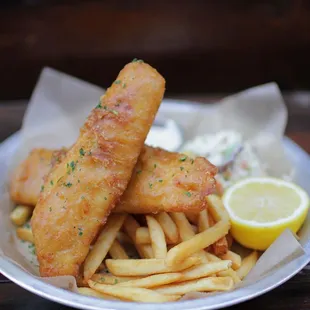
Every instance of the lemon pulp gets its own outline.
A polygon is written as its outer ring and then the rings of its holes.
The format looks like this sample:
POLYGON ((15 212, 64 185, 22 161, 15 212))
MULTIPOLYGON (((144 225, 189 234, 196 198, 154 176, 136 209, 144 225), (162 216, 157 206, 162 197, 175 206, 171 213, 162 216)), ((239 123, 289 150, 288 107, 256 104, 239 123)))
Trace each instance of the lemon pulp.
POLYGON ((243 245, 249 248, 260 250, 264 250, 286 229, 290 229, 295 233, 299 230, 305 219, 309 208, 309 199, 307 193, 295 184, 274 178, 249 178, 236 183, 226 191, 223 197, 223 202, 230 216, 232 224, 231 233, 236 240, 243 245))

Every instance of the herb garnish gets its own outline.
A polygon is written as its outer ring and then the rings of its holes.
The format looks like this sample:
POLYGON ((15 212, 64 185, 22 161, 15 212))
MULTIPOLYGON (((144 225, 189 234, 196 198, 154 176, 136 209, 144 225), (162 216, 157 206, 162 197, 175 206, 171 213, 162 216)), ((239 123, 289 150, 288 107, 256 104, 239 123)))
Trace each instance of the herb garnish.
POLYGON ((82 228, 78 228, 79 231, 78 234, 80 236, 84 235, 83 234, 82 228))
POLYGON ((83 148, 80 148, 79 152, 81 157, 85 155, 85 152, 83 148))
POLYGON ((185 154, 184 156, 182 156, 179 160, 183 162, 184 161, 188 158, 187 157, 185 154))
POLYGON ((116 84, 120 84, 122 82, 119 80, 117 80, 113 83, 116 84))
POLYGON ((153 184, 151 183, 149 183, 149 188, 152 189, 153 184))
POLYGON ((65 185, 64 186, 68 187, 69 189, 72 185, 72 183, 68 182, 63 184, 65 185))
POLYGON ((184 169, 184 167, 181 166, 180 169, 182 172, 184 169))
POLYGON ((135 62, 142 63, 145 61, 141 60, 140 60, 136 58, 135 58, 131 61, 134 63, 135 62))
POLYGON ((162 183, 164 181, 161 179, 159 179, 158 182, 162 183))
POLYGON ((100 100, 99 103, 96 107, 96 109, 99 109, 100 108, 101 110, 102 106, 100 100))
POLYGON ((41 189, 40 191, 43 192, 44 190, 44 184, 43 186, 42 184, 41 189))
POLYGON ((191 193, 187 191, 186 193, 185 191, 185 195, 189 197, 191 197, 191 193))

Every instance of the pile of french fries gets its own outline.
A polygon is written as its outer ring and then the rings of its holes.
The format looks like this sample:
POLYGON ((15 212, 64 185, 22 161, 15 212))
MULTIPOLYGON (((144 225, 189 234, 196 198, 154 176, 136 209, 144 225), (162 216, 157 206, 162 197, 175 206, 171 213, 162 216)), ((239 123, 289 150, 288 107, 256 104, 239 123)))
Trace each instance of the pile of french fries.
MULTIPOLYGON (((80 294, 112 300, 144 302, 166 302, 179 300, 183 295, 192 292, 207 292, 226 291, 230 290, 244 278, 255 264, 259 254, 255 251, 243 259, 236 253, 230 250, 232 240, 229 234, 230 224, 228 215, 222 203, 221 198, 215 195, 209 195, 207 199, 208 208, 198 214, 188 213, 165 213, 141 215, 137 218, 129 214, 111 214, 95 242, 92 246, 84 263, 81 276, 78 280, 80 294), (137 253, 138 258, 130 258, 133 248, 137 253)), ((11 220, 18 226, 16 232, 20 239, 33 243, 32 231, 29 225, 24 225, 32 215, 32 207, 24 206, 16 206, 11 215, 11 220)))

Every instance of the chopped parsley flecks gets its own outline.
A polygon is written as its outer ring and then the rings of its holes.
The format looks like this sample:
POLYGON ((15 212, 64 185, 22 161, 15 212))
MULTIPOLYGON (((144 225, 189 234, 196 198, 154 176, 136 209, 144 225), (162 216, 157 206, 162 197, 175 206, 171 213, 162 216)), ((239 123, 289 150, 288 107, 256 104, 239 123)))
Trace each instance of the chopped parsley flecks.
POLYGON ((88 155, 92 155, 92 152, 90 151, 89 150, 88 155))
POLYGON ((115 115, 118 115, 120 113, 116 110, 111 110, 109 111, 115 115))
POLYGON ((149 188, 152 189, 153 185, 152 183, 149 183, 149 188))
POLYGON ((156 162, 154 165, 154 168, 158 167, 157 166, 156 162))
POLYGON ((35 245, 33 244, 29 244, 28 246, 28 250, 29 249, 31 254, 35 255, 36 253, 35 245))
POLYGON ((191 197, 192 194, 191 193, 187 191, 186 193, 185 191, 185 195, 189 197, 191 197))
POLYGON ((138 175, 142 173, 142 170, 137 170, 137 173, 138 175))
POLYGON ((107 197, 104 197, 104 200, 107 200, 107 197))
POLYGON ((78 178, 78 183, 80 183, 80 180, 78 178))
POLYGON ((118 280, 116 279, 115 278, 114 285, 118 283, 118 280))
POLYGON ((85 152, 83 148, 80 148, 79 152, 81 157, 83 157, 85 154, 85 152))
POLYGON ((181 166, 180 169, 182 172, 184 169, 184 167, 181 166))
POLYGON ((29 223, 26 223, 24 226, 25 228, 30 229, 31 227, 29 223))
POLYGON ((183 162, 186 161, 187 157, 185 154, 184 156, 182 156, 179 160, 183 162))
POLYGON ((65 185, 64 186, 68 187, 69 189, 72 185, 72 183, 68 182, 63 184, 65 185))
POLYGON ((105 282, 105 278, 103 277, 101 277, 100 280, 101 282, 105 282))
POLYGON ((102 107, 100 100, 99 103, 96 107, 96 109, 101 109, 102 107))
POLYGON ((84 200, 85 198, 85 196, 81 196, 81 199, 84 200))
POLYGON ((113 83, 116 84, 121 84, 121 80, 117 80, 113 83))
POLYGON ((78 232, 79 230, 78 235, 81 236, 83 235, 83 231, 82 228, 78 228, 78 232))
POLYGON ((126 83, 123 83, 122 88, 126 88, 126 83))
POLYGON ((43 192, 44 190, 44 184, 43 186, 42 184, 41 189, 40 191, 43 192))
POLYGON ((134 62, 143 63, 144 61, 140 59, 135 58, 131 61, 134 63, 134 62))
POLYGON ((53 179, 52 181, 51 179, 50 183, 53 187, 54 184, 53 179))
POLYGON ((194 159, 193 159, 190 160, 192 165, 194 163, 194 159))
POLYGON ((164 181, 161 179, 159 179, 158 182, 162 183, 164 181))
POLYGON ((49 212, 53 211, 52 210, 52 207, 49 207, 49 212))

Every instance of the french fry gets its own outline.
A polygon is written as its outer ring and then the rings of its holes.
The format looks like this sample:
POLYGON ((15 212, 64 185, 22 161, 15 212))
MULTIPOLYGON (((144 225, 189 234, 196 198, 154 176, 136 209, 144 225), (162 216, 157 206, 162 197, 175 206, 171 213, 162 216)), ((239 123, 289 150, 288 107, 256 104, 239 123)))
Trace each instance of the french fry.
POLYGON ((229 222, 229 216, 223 204, 221 199, 217 196, 212 194, 212 195, 207 196, 206 199, 209 207, 208 210, 216 222, 219 222, 220 220, 229 222))
POLYGON ((227 253, 221 256, 221 259, 225 260, 229 260, 232 261, 232 268, 235 270, 239 269, 241 266, 241 256, 236 253, 232 252, 233 251, 228 251, 227 253))
POLYGON ((114 259, 127 259, 129 258, 125 250, 118 240, 116 239, 115 239, 112 245, 109 250, 109 252, 110 256, 114 259))
POLYGON ((245 278, 246 276, 254 266, 256 263, 258 259, 258 253, 257 251, 253 251, 253 252, 242 260, 241 267, 236 271, 238 275, 241 280, 245 278))
POLYGON ((156 303, 174 301, 178 300, 181 297, 178 295, 164 295, 149 289, 141 288, 133 287, 135 288, 128 287, 124 287, 117 285, 110 285, 100 284, 90 280, 88 282, 90 287, 95 290, 112 296, 138 302, 152 302, 156 303))
POLYGON ((156 220, 158 221, 162 228, 165 234, 167 242, 170 243, 174 244, 178 242, 179 240, 179 234, 178 229, 176 225, 167 212, 161 212, 156 215, 155 216, 156 220))
POLYGON ((198 217, 199 213, 188 212, 184 212, 184 213, 186 217, 190 222, 191 224, 196 225, 198 224, 198 217))
POLYGON ((228 233, 230 226, 228 221, 220 221, 212 227, 203 232, 196 235, 192 238, 177 245, 168 251, 166 261, 168 266, 172 266, 184 260, 190 256, 206 248, 228 233))
POLYGON ((154 257, 153 254, 152 247, 149 245, 145 245, 137 244, 136 241, 136 231, 140 226, 138 222, 130 215, 128 215, 124 223, 124 230, 126 233, 130 238, 134 244, 136 249, 138 252, 141 258, 147 258, 149 259, 154 257))
POLYGON ((106 224, 98 237, 96 242, 93 247, 88 254, 84 263, 84 278, 86 281, 90 279, 96 271, 99 266, 104 259, 108 252, 111 246, 116 238, 117 233, 121 228, 126 218, 125 214, 115 214, 110 215, 106 224))
POLYGON ((176 212, 171 212, 170 215, 173 220, 175 223, 178 229, 180 237, 181 240, 184 241, 191 239, 195 234, 193 231, 192 227, 185 215, 184 213, 176 212))
POLYGON ((106 259, 106 265, 108 269, 113 275, 120 276, 147 276, 155 274, 163 273, 178 272, 184 270, 193 266, 201 263, 201 259, 197 257, 190 257, 181 263, 171 266, 167 266, 165 259, 134 259, 122 260, 106 259))
POLYGON ((21 225, 25 224, 32 214, 33 210, 33 207, 23 205, 19 205, 15 207, 15 209, 11 212, 10 217, 11 221, 16 225, 19 226, 23 226, 21 225))
POLYGON ((149 232, 149 229, 146 227, 138 227, 136 231, 136 235, 135 240, 137 244, 151 244, 151 240, 149 232))
POLYGON ((202 232, 208 229, 209 227, 209 222, 207 209, 205 209, 200 212, 198 216, 198 231, 201 232, 202 232))
POLYGON ((111 274, 101 273, 97 273, 92 276, 91 280, 99 283, 106 284, 114 285, 120 283, 122 283, 128 281, 139 279, 141 279, 141 277, 121 277, 115 276, 111 274))
POLYGON ((18 237, 18 238, 24 241, 27 241, 31 243, 34 243, 34 239, 33 237, 32 230, 29 228, 23 227, 19 227, 16 229, 16 233, 18 237))
POLYGON ((182 282, 185 281, 202 278, 207 277, 222 271, 227 270, 231 267, 231 261, 227 260, 222 260, 218 262, 216 262, 203 264, 196 266, 190 268, 182 272, 183 276, 181 280, 182 282))
POLYGON ((153 275, 146 277, 140 279, 123 282, 117 285, 121 286, 132 287, 150 288, 167 284, 175 282, 179 280, 183 277, 182 273, 167 273, 163 274, 159 274, 153 275))
POLYGON ((208 261, 213 262, 217 262, 222 260, 213 254, 208 252, 207 252, 206 256, 208 260, 208 261))
MULTIPOLYGON (((225 235, 223 237, 216 241, 212 246, 213 252, 218 256, 225 254, 228 250, 228 243, 225 235)), ((221 199, 217 196, 213 195, 209 195, 212 196, 207 198, 208 203, 209 203, 214 206, 214 204, 217 205, 218 209, 221 210, 221 214, 226 217, 228 218, 228 215, 226 210, 222 203, 221 199)), ((214 212, 214 208, 209 208, 210 213, 211 213, 208 217, 209 221, 209 225, 210 227, 214 226, 217 221, 218 221, 217 218, 222 218, 221 216, 219 217, 217 213, 218 212, 214 212)))
POLYGON ((105 294, 94 290, 88 287, 79 287, 78 290, 79 293, 83 295, 93 297, 105 299, 110 300, 121 300, 118 298, 116 298, 110 295, 105 294))
POLYGON ((233 280, 229 277, 209 277, 207 278, 197 279, 181 283, 168 284, 159 288, 155 289, 155 291, 163 294, 168 294, 172 295, 173 294, 182 295, 191 292, 204 292, 221 291, 225 291, 229 290, 233 288, 233 280))
MULTIPOLYGON (((192 226, 189 222, 184 213, 182 213, 172 212, 170 215, 176 224, 180 235, 181 241, 186 241, 194 237, 196 235, 192 226)), ((194 254, 201 259, 202 263, 204 263, 208 262, 207 258, 206 257, 206 252, 203 250, 199 251, 196 251, 198 252, 194 254)), ((170 248, 169 253, 171 250, 170 248)))
MULTIPOLYGON (((229 270, 225 270, 217 273, 218 276, 223 277, 231 277, 236 285, 238 283, 241 281, 239 277, 236 272, 231 268, 227 269, 229 270)), ((221 259, 214 255, 210 253, 207 253, 207 257, 210 262, 220 262, 221 260, 221 259)))
POLYGON ((236 284, 237 284, 241 282, 240 278, 239 277, 236 272, 237 271, 235 271, 231 268, 227 269, 229 270, 225 270, 217 273, 217 276, 222 277, 231 277, 235 285, 236 284))
POLYGON ((161 258, 165 258, 167 254, 167 246, 165 238, 165 235, 162 229, 162 228, 155 218, 147 214, 146 218, 150 236, 154 257, 159 259, 161 258))

